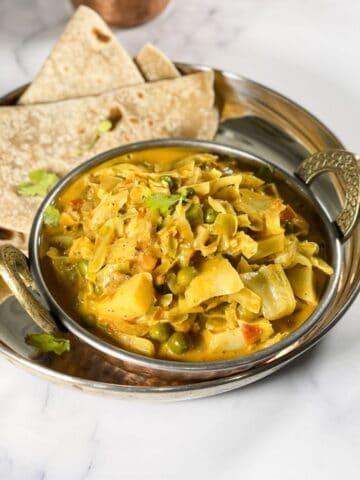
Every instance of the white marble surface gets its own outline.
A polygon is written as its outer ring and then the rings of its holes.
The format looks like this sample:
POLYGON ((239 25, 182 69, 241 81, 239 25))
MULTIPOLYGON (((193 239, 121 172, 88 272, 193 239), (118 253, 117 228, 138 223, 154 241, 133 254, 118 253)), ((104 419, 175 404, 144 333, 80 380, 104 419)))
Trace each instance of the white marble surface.
MULTIPOLYGON (((360 302, 357 301, 339 324, 319 346, 296 363, 268 379, 248 388, 210 399, 173 404, 120 400, 98 397, 64 389, 33 377, 0 360, 0 480, 155 479, 273 479, 277 480, 359 478, 360 460, 360 302)), ((356 0, 172 0, 172 4, 162 16, 150 24, 131 30, 118 32, 119 37, 133 54, 146 41, 153 41, 176 60, 205 63, 244 74, 286 94, 317 114, 351 149, 359 151, 360 69, 358 59, 360 3, 356 0)), ((65 0, 0 0, 0 94, 30 80, 41 64, 72 10, 65 0)))

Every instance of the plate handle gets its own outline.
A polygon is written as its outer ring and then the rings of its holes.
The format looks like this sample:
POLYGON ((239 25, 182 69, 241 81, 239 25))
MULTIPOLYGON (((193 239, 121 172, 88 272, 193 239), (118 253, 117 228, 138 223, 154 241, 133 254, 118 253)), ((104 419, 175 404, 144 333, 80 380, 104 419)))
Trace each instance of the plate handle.
POLYGON ((319 175, 325 172, 331 172, 335 174, 344 188, 345 196, 345 202, 342 211, 335 219, 335 223, 340 231, 344 240, 348 239, 351 235, 357 223, 360 203, 360 167, 356 155, 347 151, 341 150, 327 150, 329 151, 318 152, 302 161, 295 173, 299 177, 308 185, 319 175))
POLYGON ((28 287, 34 284, 30 270, 29 270, 26 256, 18 249, 10 245, 4 245, 0 247, 0 275, 10 290, 15 296, 24 309, 41 329, 47 333, 54 335, 59 334, 60 332, 55 322, 48 311, 36 298, 31 292, 28 287))

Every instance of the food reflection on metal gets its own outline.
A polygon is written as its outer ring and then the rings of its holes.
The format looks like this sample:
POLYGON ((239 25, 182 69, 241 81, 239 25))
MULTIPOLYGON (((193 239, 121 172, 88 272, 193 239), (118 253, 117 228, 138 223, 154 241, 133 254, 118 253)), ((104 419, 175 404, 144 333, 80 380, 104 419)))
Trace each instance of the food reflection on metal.
POLYGON ((127 370, 119 361, 114 362, 110 357, 100 353, 79 340, 73 335, 68 333, 63 336, 70 340, 71 344, 71 350, 59 356, 53 353, 44 354, 39 360, 43 365, 57 372, 85 379, 116 384, 151 386, 156 386, 177 385, 183 383, 178 381, 170 381, 162 379, 154 375, 147 375, 145 369, 142 375, 141 371, 135 372, 127 370))
POLYGON ((337 217, 335 221, 345 239, 349 238, 355 227, 359 216, 360 196, 360 169, 358 161, 355 155, 349 152, 342 150, 331 150, 329 151, 316 153, 302 162, 296 172, 296 173, 306 184, 310 184, 319 174, 326 172, 333 172, 339 179, 345 191, 345 204, 343 209, 337 217))
POLYGON ((168 4, 170 0, 72 0, 74 7, 78 7, 80 5, 85 5, 96 11, 108 24, 120 27, 127 28, 136 26, 142 24, 151 20, 158 16, 165 8, 168 4))

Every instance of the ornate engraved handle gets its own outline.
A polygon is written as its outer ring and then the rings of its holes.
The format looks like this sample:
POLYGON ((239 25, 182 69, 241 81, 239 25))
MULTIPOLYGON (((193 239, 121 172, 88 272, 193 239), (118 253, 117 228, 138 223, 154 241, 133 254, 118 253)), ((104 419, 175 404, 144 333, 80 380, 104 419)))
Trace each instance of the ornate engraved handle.
POLYGON ((360 197, 360 168, 357 157, 352 153, 342 150, 331 150, 317 153, 304 160, 297 168, 296 173, 306 184, 310 184, 315 177, 324 172, 332 172, 337 176, 343 187, 345 192, 345 203, 343 209, 335 220, 335 222, 343 236, 345 240, 350 237, 356 225, 359 213, 360 197))
POLYGON ((11 291, 25 310, 40 328, 46 332, 55 335, 60 333, 59 329, 49 313, 46 309, 35 297, 27 287, 33 285, 33 280, 27 264, 27 260, 24 254, 16 248, 10 245, 5 245, 0 247, 0 275, 11 291))

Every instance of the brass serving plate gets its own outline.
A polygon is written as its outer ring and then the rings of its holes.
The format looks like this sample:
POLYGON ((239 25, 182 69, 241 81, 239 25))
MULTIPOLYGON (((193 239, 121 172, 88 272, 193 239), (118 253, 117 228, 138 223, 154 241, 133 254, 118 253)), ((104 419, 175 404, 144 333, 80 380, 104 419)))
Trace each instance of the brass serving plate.
MULTIPOLYGON (((357 295, 360 283, 359 227, 344 246, 344 263, 338 288, 329 308, 316 327, 300 339, 290 351, 284 350, 259 368, 224 378, 188 384, 175 385, 127 372, 109 363, 87 346, 72 338, 72 352, 62 358, 46 357, 36 360, 31 358, 31 350, 24 343, 25 335, 36 330, 32 321, 23 311, 14 298, 10 298, 0 306, 0 354, 11 362, 52 381, 83 390, 126 397, 147 398, 170 400, 197 398, 213 395, 248 385, 278 370, 314 345, 341 317, 357 295)), ((221 71, 216 71, 217 100, 222 112, 222 120, 216 140, 235 146, 276 163, 291 174, 302 159, 320 150, 343 149, 343 145, 325 126, 309 113, 291 101, 261 85, 237 75, 221 71)), ((343 198, 340 186, 334 177, 318 179, 312 189, 333 219, 340 210, 340 204, 343 198)), ((0 104, 4 105, 14 103, 25 87, 23 87, 2 98, 0 104)), ((185 73, 208 68, 196 65, 178 64, 185 73)))

